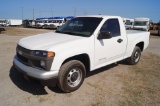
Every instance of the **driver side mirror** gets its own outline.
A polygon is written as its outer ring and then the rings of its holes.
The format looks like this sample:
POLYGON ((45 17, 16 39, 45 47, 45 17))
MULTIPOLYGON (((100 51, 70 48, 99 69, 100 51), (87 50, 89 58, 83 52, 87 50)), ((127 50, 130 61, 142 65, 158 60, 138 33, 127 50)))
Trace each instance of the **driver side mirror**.
POLYGON ((103 39, 108 39, 112 38, 112 36, 111 32, 105 31, 101 31, 98 36, 97 39, 100 39, 98 40, 103 39))

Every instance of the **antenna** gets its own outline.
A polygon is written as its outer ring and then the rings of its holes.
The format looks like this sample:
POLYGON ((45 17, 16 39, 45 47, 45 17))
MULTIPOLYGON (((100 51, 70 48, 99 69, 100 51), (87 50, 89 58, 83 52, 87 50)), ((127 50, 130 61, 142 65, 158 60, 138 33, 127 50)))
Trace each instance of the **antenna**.
POLYGON ((22 21, 23 19, 23 7, 21 7, 22 11, 22 21))

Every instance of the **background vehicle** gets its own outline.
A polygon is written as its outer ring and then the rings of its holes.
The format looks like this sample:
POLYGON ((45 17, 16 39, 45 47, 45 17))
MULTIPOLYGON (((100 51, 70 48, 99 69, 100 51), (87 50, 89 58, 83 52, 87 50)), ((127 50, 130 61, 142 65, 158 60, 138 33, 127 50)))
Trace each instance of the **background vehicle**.
POLYGON ((43 28, 50 28, 50 25, 54 23, 54 20, 49 20, 45 22, 43 26, 43 28))
POLYGON ((127 29, 132 29, 133 28, 134 20, 135 19, 123 18, 123 21, 125 25, 126 30, 127 29))
POLYGON ((148 18, 135 18, 134 20, 134 24, 133 29, 138 30, 149 31, 150 27, 149 23, 150 25, 150 19, 148 18))
POLYGON ((22 21, 23 27, 25 27, 28 28, 26 27, 32 28, 30 27, 35 27, 35 20, 31 20, 27 19, 22 21))
POLYGON ((0 26, 6 26, 6 20, 4 19, 0 19, 0 26))
POLYGON ((66 22, 72 19, 73 18, 75 18, 73 16, 70 16, 66 17, 54 17, 53 19, 53 23, 50 24, 50 28, 52 28, 56 29, 61 26, 66 22))
POLYGON ((6 21, 6 26, 18 26, 22 25, 22 20, 18 19, 9 19, 7 20, 6 21))
POLYGON ((74 18, 66 23, 62 26, 58 28, 56 32, 52 32, 43 34, 36 35, 21 39, 18 43, 16 50, 17 52, 14 58, 14 66, 28 78, 29 76, 33 78, 39 79, 43 85, 52 86, 58 84, 59 88, 65 92, 71 92, 77 90, 82 84, 88 71, 93 71, 104 66, 120 61, 126 58, 129 64, 134 65, 138 63, 141 56, 141 52, 147 48, 149 44, 149 37, 150 33, 145 31, 126 30, 123 21, 121 17, 115 16, 103 16, 99 15, 97 16, 86 16, 78 17, 74 18))
POLYGON ((44 28, 44 24, 47 23, 48 19, 49 18, 37 18, 35 22, 35 27, 38 28, 44 28))
POLYGON ((62 20, 58 20, 60 19, 56 20, 58 19, 54 20, 52 24, 51 23, 49 27, 55 29, 59 28, 58 27, 63 25, 64 23, 64 21, 62 20))
POLYGON ((63 16, 59 17, 55 17, 43 18, 37 18, 36 21, 36 27, 39 28, 55 28, 55 29, 62 25, 67 21, 73 18, 73 16, 66 16, 68 17, 65 16, 61 17, 63 16))

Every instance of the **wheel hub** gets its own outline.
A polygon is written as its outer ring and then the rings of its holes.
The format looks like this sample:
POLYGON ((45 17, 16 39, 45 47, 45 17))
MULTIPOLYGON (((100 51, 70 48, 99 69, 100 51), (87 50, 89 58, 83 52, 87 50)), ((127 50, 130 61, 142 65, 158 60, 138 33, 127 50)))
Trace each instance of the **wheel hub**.
POLYGON ((81 82, 82 78, 82 74, 81 70, 76 68, 77 69, 72 69, 69 73, 67 77, 67 82, 70 87, 75 87, 76 86, 81 82))
POLYGON ((134 56, 134 61, 137 62, 138 62, 139 58, 139 53, 137 51, 134 56))
POLYGON ((71 81, 74 82, 76 81, 78 77, 78 73, 76 72, 74 72, 71 76, 71 81))

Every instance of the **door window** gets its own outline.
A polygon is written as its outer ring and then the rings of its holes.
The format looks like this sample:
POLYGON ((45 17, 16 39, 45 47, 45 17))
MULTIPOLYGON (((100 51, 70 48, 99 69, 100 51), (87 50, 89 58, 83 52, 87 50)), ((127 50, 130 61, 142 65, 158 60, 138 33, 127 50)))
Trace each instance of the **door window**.
POLYGON ((100 30, 101 31, 105 31, 111 33, 112 37, 120 36, 120 27, 118 19, 108 19, 103 25, 100 30))

